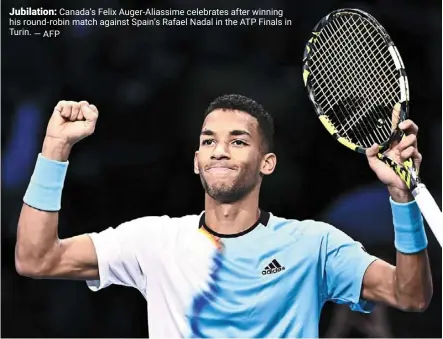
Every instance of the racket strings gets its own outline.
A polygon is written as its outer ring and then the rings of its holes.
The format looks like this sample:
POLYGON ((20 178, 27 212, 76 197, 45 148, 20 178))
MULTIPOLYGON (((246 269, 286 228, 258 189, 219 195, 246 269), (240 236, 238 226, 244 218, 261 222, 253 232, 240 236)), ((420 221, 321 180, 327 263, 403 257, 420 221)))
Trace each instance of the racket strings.
MULTIPOLYGON (((349 122, 343 126, 343 128, 346 135, 347 133, 348 129, 346 129, 347 125, 348 124, 352 123, 353 120, 352 119, 348 119, 349 122)), ((345 53, 354 53, 356 48, 362 48, 362 46, 359 46, 355 47, 354 45, 354 50, 348 51, 350 50, 345 51, 345 53)), ((353 102, 348 100, 344 102, 347 103, 353 102)), ((344 66, 349 68, 349 64, 348 64, 344 66)), ((346 105, 347 107, 345 108, 349 109, 348 105, 346 105)), ((361 67, 361 65, 356 65, 359 67, 361 67)), ((377 134, 379 134, 378 137, 380 137, 380 133, 377 134)), ((336 29, 339 27, 335 27, 336 29)), ((359 40, 360 42, 363 40, 359 40)), ((373 57, 375 55, 372 55, 372 56, 373 57)), ((370 50, 371 52, 373 51, 371 50, 370 50)), ((347 79, 348 81, 350 80, 348 79, 347 79)), ((362 116, 359 117, 362 118, 362 116)), ((371 127, 374 128, 374 126, 371 127)), ((374 139, 370 140, 373 141, 373 140, 374 139)), ((346 46, 348 45, 343 45, 346 46)), ((352 44, 351 47, 352 49, 352 44)), ((353 74, 352 72, 351 75, 353 74)), ((354 107, 355 109, 355 104, 354 107)), ((367 128, 366 131, 367 133, 367 128)), ((372 54, 374 53, 370 53, 372 54)), ((372 75, 371 73, 370 75, 372 75)), ((370 77, 369 79, 371 79, 370 77)), ((357 120, 356 122, 358 122, 357 120)), ((348 136, 349 138, 349 135, 348 136)), ((361 135, 360 136, 361 138, 361 135)), ((386 138, 386 135, 385 136, 386 138)))
MULTIPOLYGON (((351 95, 353 94, 349 92, 349 87, 348 85, 346 89, 348 93, 350 93, 349 99, 350 100, 345 100, 341 103, 345 105, 345 111, 356 107, 355 103, 353 104, 356 98, 351 95), (348 106, 351 105, 351 107, 348 106)), ((346 122, 343 127, 345 136, 351 139, 346 128, 346 122)), ((348 64, 344 65, 341 69, 338 70, 338 72, 343 72, 344 70, 343 68, 348 68, 349 66, 349 61, 348 64)), ((342 107, 338 106, 338 110, 343 114, 346 114, 343 111, 342 107)), ((345 80, 348 80, 348 84, 352 84, 353 83, 352 79, 347 79, 345 80)), ((349 54, 355 51, 351 51, 347 50, 343 53, 347 53, 349 54)), ((348 74, 348 78, 350 77, 352 78, 352 73, 348 74)), ((336 84, 334 83, 333 85, 335 89, 336 88, 336 84)), ((348 46, 346 45, 342 45, 346 48, 348 46)), ((334 77, 331 79, 336 79, 334 73, 334 77)), ((335 48, 333 52, 337 52, 335 48)), ((361 138, 362 136, 360 133, 359 137, 361 138)), ((333 106, 336 103, 332 103, 333 106)), ((357 107, 360 106, 359 104, 357 107)), ((336 118, 338 119, 337 115, 336 118)), ((336 31, 339 32, 339 30, 336 31)), ((354 111, 356 111, 355 108, 354 111)), ((367 129, 366 132, 368 132, 367 129)))
MULTIPOLYGON (((345 105, 345 113, 340 105, 338 107, 341 113, 346 114, 346 110, 352 113, 358 118, 353 120, 351 115, 351 119, 346 119, 347 121, 342 126, 342 132, 349 138, 348 131, 352 132, 350 127, 354 126, 354 125, 365 116, 357 114, 359 110, 365 103, 360 99, 352 96, 353 92, 351 87, 355 82, 355 77, 354 73, 350 73, 345 80, 348 80, 349 86, 345 86, 346 91, 351 93, 350 100, 345 100, 341 103, 345 105), (357 100, 358 104, 355 104, 357 100)), ((355 53, 358 49, 364 46, 360 46, 363 39, 356 41, 360 44, 359 46, 349 45, 343 44, 342 46, 346 49, 345 53, 350 54, 355 53)), ((345 65, 338 71, 346 74, 345 70, 353 66, 351 63, 354 59, 349 59, 346 65, 345 65)), ((370 130, 364 125, 362 125, 365 130, 365 136, 370 135, 370 130)), ((357 132, 360 139, 363 139, 363 136, 357 128, 354 132, 357 132)), ((333 22, 337 31, 340 32, 340 27, 337 27, 336 23, 333 22)), ((374 142, 374 138, 369 140, 366 136, 366 142, 374 142)), ((362 67, 361 63, 358 63, 355 67, 362 67)), ((347 19, 350 20, 351 18, 347 19)))
MULTIPOLYGON (((351 53, 355 53, 355 51, 356 47, 354 46, 350 46, 353 47, 354 47, 352 51, 347 51, 348 53, 353 52, 351 53)), ((369 81, 371 81, 371 78, 373 77, 369 77, 369 81)), ((351 59, 349 59, 348 62, 353 60, 351 59)), ((351 77, 352 75, 353 74, 355 73, 351 73, 351 77)), ((372 50, 369 51, 372 53, 372 50)), ((343 45, 341 46, 345 46, 347 45, 343 45)), ((358 40, 361 41, 363 40, 358 40)), ((363 46, 358 46, 361 47, 363 46)), ((348 66, 347 64, 346 66, 348 66)), ((370 75, 372 75, 371 73, 370 75)), ((342 70, 343 72, 343 69, 342 70)))
MULTIPOLYGON (((346 135, 347 130, 346 128, 348 123, 349 125, 351 124, 353 120, 349 118, 349 122, 341 127, 345 130, 344 131, 346 135)), ((354 45, 354 50, 350 51, 346 51, 344 52, 351 53, 355 53, 355 47, 354 45)), ((372 78, 372 74, 369 74, 369 81, 370 83, 372 78)), ((380 88, 379 87, 375 87, 374 84, 370 84, 372 85, 376 88, 380 88)), ((362 46, 358 46, 358 48, 362 48, 362 46)), ((388 135, 384 135, 384 137, 390 136, 388 135)), ((361 65, 356 65, 359 67, 361 67, 361 65)), ((373 129, 376 126, 372 126, 373 129)), ((349 67, 349 65, 345 65, 348 67, 349 67)), ((367 92, 369 91, 363 91, 367 93, 367 92)), ((359 40, 360 42, 363 40, 359 40)), ((365 87, 363 88, 367 88, 369 87, 365 87)), ((376 93, 374 94, 378 94, 380 93, 376 93)), ((345 79, 348 80, 349 82, 349 79, 345 79)), ((371 56, 374 57, 374 55, 371 56)), ((349 88, 346 89, 349 90, 349 88)), ((348 109, 350 108, 348 107, 347 107, 348 109)), ((353 74, 352 72, 351 75, 353 74)), ((371 67, 370 69, 372 69, 371 67)), ((343 71, 342 69, 341 71, 343 71)), ((376 92, 378 92, 377 90, 376 92)), ((351 46, 352 48, 352 45, 351 46)), ((352 81, 351 82, 352 84, 352 81)), ((361 116, 360 117, 361 119, 361 116)))
POLYGON ((392 118, 392 108, 400 99, 400 92, 396 72, 395 64, 380 32, 367 21, 355 15, 346 15, 335 19, 322 29, 315 45, 311 61, 311 85, 317 97, 317 101, 324 112, 328 116, 340 135, 363 147, 369 147, 375 142, 379 144, 389 139, 393 129, 392 118))

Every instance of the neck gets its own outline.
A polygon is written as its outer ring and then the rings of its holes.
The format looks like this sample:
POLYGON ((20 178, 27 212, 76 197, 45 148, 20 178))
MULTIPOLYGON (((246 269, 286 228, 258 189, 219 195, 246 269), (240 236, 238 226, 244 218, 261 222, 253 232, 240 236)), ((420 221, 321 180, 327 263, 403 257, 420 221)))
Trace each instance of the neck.
POLYGON ((221 203, 213 199, 207 194, 205 194, 205 222, 208 227, 219 234, 234 234, 239 233, 249 228, 256 223, 260 216, 259 204, 259 185, 242 199, 233 203, 227 204, 221 203))

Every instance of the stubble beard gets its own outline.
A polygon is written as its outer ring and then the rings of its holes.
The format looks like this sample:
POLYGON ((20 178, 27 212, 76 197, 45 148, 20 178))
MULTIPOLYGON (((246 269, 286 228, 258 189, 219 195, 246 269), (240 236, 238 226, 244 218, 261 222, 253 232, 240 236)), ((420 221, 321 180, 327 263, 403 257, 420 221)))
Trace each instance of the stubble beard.
POLYGON ((241 174, 234 179, 231 183, 225 183, 209 185, 205 178, 203 174, 203 170, 200 168, 200 177, 202 185, 205 191, 210 197, 219 202, 227 204, 229 203, 233 203, 242 199, 253 190, 257 183, 257 179, 255 181, 251 174, 248 175, 248 171, 244 172, 244 175, 241 174))

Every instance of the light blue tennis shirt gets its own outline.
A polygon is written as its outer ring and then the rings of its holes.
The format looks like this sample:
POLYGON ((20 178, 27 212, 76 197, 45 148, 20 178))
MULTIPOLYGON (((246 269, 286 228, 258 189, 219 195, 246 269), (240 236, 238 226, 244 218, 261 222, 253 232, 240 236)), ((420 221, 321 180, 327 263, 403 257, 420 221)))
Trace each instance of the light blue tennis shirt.
POLYGON ((257 223, 244 232, 235 235, 225 236, 213 232, 205 223, 204 213, 177 218, 165 216, 140 218, 102 232, 90 234, 97 252, 100 280, 87 282, 90 289, 95 291, 113 284, 136 287, 147 300, 149 332, 151 337, 223 338, 230 337, 255 338, 318 337, 320 313, 324 304, 328 301, 346 304, 354 311, 370 312, 373 305, 361 299, 362 282, 366 269, 377 258, 368 254, 360 244, 329 224, 310 220, 301 221, 282 218, 263 211, 257 223))

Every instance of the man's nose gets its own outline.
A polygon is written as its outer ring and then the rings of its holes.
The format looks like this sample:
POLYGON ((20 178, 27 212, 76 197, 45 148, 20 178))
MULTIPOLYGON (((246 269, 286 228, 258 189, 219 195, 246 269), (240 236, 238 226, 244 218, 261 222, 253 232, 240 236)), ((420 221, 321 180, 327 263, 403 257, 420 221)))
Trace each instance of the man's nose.
POLYGON ((227 143, 221 143, 221 142, 217 144, 212 154, 212 158, 217 159, 230 158, 229 149, 228 145, 225 144, 227 143))

